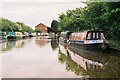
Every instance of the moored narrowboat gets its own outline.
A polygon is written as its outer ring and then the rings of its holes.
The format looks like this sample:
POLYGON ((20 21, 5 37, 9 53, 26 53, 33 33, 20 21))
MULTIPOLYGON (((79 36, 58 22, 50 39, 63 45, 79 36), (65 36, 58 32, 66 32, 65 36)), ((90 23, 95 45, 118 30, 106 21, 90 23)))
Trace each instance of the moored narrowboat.
POLYGON ((7 39, 16 39, 16 35, 15 32, 8 32, 7 39))
POLYGON ((69 36, 72 32, 67 31, 65 32, 61 32, 60 34, 59 41, 63 43, 67 43, 67 40, 69 40, 69 36))
POLYGON ((0 31, 0 40, 2 40, 6 39, 6 32, 0 31))
POLYGON ((28 38, 29 37, 29 33, 27 32, 22 32, 23 38, 28 38))
POLYGON ((103 49, 103 50, 108 48, 109 44, 109 43, 106 39, 106 37, 105 32, 101 31, 97 30, 99 31, 95 30, 88 30, 90 31, 78 32, 72 33, 69 38, 69 44, 74 44, 81 45, 83 49, 103 49))
POLYGON ((22 32, 15 32, 16 38, 21 39, 19 38, 23 38, 23 36, 22 32))
POLYGON ((7 36, 7 39, 21 39, 23 36, 22 32, 9 32, 7 36))

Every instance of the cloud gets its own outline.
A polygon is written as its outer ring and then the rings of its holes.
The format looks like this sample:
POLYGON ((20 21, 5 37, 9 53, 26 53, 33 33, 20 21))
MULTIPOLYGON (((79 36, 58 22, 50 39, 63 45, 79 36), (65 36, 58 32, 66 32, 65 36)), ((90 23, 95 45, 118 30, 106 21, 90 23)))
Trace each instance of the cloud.
MULTIPOLYGON (((52 21, 53 20, 57 20, 58 18, 58 14, 62 13, 60 12, 65 12, 70 9, 74 9, 76 8, 83 7, 84 5, 84 4, 77 2, 71 2, 72 0, 69 2, 63 2, 65 1, 61 2, 2 2, 1 5, 2 15, 0 15, 0 17, 6 18, 11 20, 15 22, 18 21, 23 22, 28 25, 32 27, 33 29, 34 27, 35 26, 40 23, 42 23, 48 26, 50 26, 50 25, 52 21)), ((50 0, 53 1, 55 0, 50 0)), ((46 1, 48 0, 44 0, 46 1)))
POLYGON ((84 1, 86 0, 0 0, 0 2, 77 2, 84 1))

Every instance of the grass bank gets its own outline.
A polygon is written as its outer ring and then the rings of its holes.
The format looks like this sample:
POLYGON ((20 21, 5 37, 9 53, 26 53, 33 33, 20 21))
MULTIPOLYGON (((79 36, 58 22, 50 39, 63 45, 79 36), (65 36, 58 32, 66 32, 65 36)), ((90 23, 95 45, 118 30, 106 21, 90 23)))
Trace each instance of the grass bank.
POLYGON ((117 49, 119 49, 120 51, 120 41, 118 40, 108 40, 110 44, 110 47, 117 49))

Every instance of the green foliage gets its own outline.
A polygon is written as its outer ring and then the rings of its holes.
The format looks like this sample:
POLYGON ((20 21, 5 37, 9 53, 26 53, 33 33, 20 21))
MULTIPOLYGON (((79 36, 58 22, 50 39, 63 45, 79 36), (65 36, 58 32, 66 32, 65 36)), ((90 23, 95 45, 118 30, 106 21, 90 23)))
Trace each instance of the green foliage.
POLYGON ((54 29, 55 32, 59 31, 58 28, 58 21, 54 20, 53 20, 51 24, 51 28, 54 29))
POLYGON ((14 31, 28 32, 33 32, 33 29, 31 27, 27 26, 23 23, 19 22, 13 22, 7 19, 1 18, 0 19, 0 30, 7 32, 14 31))
POLYGON ((16 26, 12 21, 2 18, 0 18, 0 26, 2 29, 2 31, 7 31, 5 32, 13 31, 16 30, 14 31, 18 30, 17 24, 16 26))
POLYGON ((35 32, 39 33, 43 32, 39 29, 35 29, 35 32))
POLYGON ((54 39, 52 39, 51 42, 51 46, 52 50, 56 50, 58 48, 58 44, 56 40, 54 39))
POLYGON ((58 27, 57 25, 58 30, 63 31, 74 31, 72 32, 79 31, 94 29, 97 29, 105 31, 107 34, 107 38, 110 39, 116 40, 120 40, 120 36, 119 38, 120 32, 120 2, 89 2, 91 3, 86 2, 87 6, 83 8, 77 8, 74 10, 69 10, 65 13, 63 13, 59 14, 58 27))
POLYGON ((19 22, 14 23, 18 26, 20 31, 25 32, 33 32, 33 29, 32 28, 28 26, 23 23, 19 22))

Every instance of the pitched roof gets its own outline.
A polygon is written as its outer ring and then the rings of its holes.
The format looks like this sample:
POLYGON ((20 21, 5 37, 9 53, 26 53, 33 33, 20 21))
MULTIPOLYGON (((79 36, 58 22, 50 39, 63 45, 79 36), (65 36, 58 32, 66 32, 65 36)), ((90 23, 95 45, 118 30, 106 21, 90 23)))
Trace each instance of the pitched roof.
POLYGON ((46 26, 42 23, 41 23, 36 26, 34 27, 38 27, 39 25, 43 25, 44 27, 48 27, 46 26))

